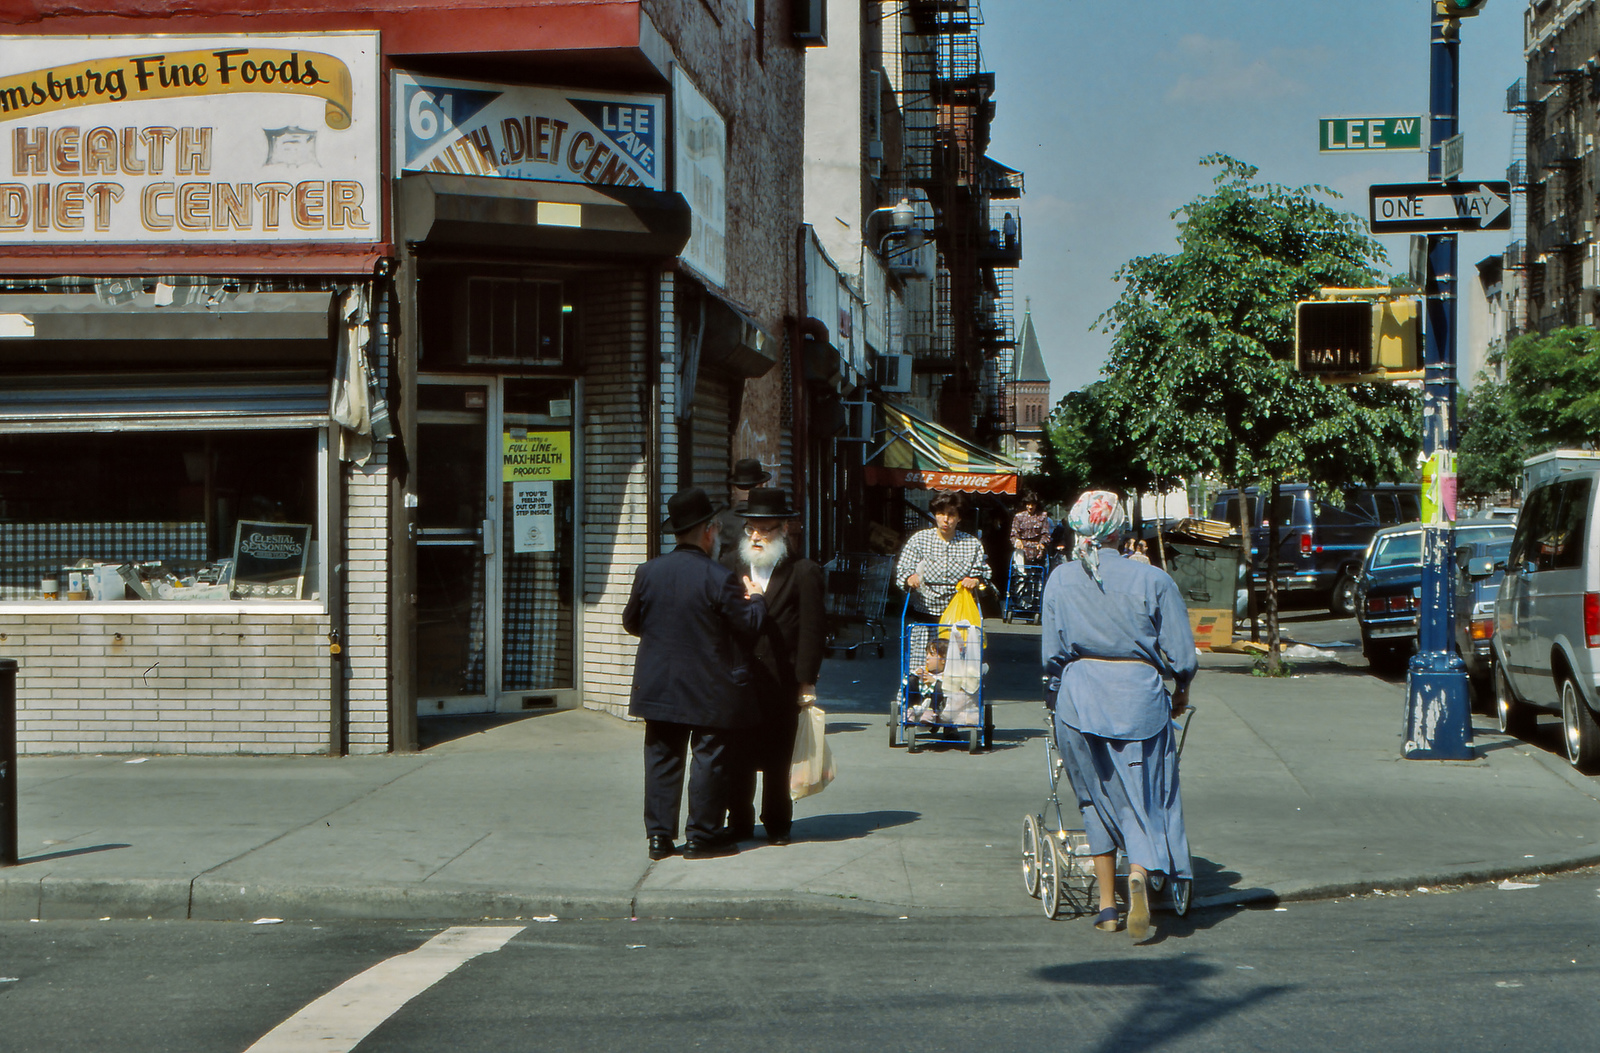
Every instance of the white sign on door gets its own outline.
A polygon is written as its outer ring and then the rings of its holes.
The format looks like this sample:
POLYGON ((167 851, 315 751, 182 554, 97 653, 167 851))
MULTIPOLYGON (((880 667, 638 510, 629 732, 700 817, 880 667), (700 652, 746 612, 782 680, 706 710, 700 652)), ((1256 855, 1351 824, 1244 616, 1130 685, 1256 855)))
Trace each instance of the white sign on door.
POLYGON ((556 527, 553 483, 548 481, 512 483, 513 553, 555 552, 556 547, 556 527))

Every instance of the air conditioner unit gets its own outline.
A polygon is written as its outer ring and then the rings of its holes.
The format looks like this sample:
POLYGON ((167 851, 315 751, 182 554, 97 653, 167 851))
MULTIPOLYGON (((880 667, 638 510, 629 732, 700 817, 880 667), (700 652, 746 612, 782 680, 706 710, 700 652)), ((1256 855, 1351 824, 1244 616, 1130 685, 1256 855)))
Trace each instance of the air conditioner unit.
POLYGON ((826 46, 826 14, 827 0, 792 0, 792 34, 795 41, 806 46, 826 46))
POLYGON ((913 356, 906 354, 880 356, 876 362, 877 382, 881 391, 905 393, 912 391, 913 356))
POLYGON ((840 403, 846 415, 846 424, 842 434, 838 436, 837 441, 860 442, 870 442, 874 435, 874 421, 873 404, 869 401, 852 402, 846 401, 840 403))

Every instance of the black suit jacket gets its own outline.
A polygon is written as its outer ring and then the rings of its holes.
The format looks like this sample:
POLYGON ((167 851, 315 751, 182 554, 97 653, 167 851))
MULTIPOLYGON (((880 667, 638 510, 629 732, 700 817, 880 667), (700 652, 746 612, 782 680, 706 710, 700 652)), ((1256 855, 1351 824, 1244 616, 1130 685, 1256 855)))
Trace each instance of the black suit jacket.
POLYGON ((624 629, 640 638, 634 671, 629 712, 636 717, 716 728, 751 727, 760 720, 752 688, 748 656, 765 617, 765 602, 759 597, 747 600, 739 577, 695 546, 683 545, 638 567, 623 617, 624 629))
MULTIPOLYGON (((791 703, 797 699, 799 684, 815 684, 826 646, 825 586, 823 570, 816 562, 789 556, 775 568, 765 591, 767 618, 755 647, 758 685, 764 700, 791 703)), ((747 565, 740 568, 742 574, 750 573, 747 565)))

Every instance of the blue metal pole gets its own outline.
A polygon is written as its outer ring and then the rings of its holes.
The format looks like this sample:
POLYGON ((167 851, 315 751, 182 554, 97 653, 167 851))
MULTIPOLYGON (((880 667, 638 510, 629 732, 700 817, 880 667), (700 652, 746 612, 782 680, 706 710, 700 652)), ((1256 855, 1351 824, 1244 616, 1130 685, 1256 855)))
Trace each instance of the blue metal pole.
MULTIPOLYGON (((1468 680, 1463 663, 1455 651, 1452 570, 1454 529, 1456 428, 1455 423, 1458 261, 1457 238, 1454 234, 1429 236, 1424 387, 1424 451, 1430 460, 1430 490, 1437 489, 1437 500, 1428 506, 1424 521, 1418 653, 1409 663, 1403 753, 1406 759, 1462 760, 1474 758, 1468 680)), ((1457 133, 1459 107, 1459 24, 1434 14, 1431 2, 1429 179, 1442 180, 1442 142, 1457 133)))

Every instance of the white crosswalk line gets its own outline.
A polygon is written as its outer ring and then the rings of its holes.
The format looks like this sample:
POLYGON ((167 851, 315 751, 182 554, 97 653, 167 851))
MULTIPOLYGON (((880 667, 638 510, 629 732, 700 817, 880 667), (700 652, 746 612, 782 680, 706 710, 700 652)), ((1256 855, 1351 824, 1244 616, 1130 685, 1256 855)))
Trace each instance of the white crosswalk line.
POLYGON ((257 1041, 244 1053, 346 1053, 411 1000, 475 957, 496 951, 525 928, 464 926, 447 929, 415 950, 378 963, 315 1000, 257 1041))

